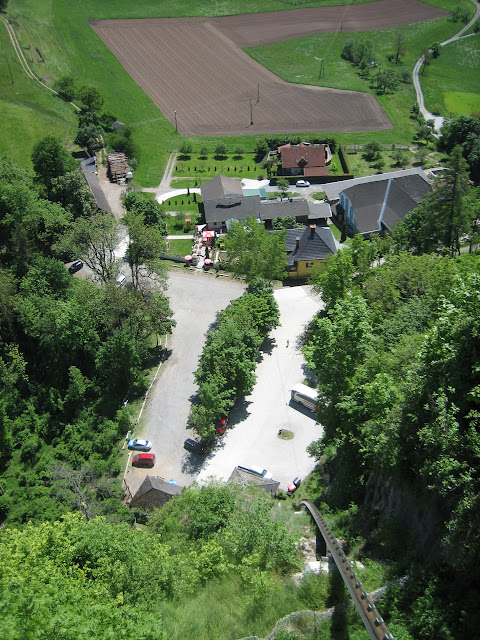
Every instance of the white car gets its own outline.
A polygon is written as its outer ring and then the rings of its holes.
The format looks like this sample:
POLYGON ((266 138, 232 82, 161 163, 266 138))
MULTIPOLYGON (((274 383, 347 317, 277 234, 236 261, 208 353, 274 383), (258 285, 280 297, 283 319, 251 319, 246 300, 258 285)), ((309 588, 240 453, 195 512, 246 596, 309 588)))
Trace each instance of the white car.
POLYGON ((311 186, 309 181, 301 179, 298 179, 296 183, 296 187, 309 187, 311 186))

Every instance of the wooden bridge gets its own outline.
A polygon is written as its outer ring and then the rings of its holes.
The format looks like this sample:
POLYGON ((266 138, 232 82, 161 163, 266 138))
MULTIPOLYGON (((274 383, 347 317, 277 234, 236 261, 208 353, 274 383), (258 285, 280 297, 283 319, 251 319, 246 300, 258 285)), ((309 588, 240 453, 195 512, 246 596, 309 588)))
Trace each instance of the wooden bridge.
POLYGON ((375 605, 369 597, 366 591, 355 572, 352 563, 345 555, 338 541, 332 533, 326 522, 317 509, 309 500, 302 500, 299 505, 304 507, 308 510, 315 521, 319 530, 323 537, 326 547, 330 552, 337 566, 346 586, 372 640, 394 640, 375 605))

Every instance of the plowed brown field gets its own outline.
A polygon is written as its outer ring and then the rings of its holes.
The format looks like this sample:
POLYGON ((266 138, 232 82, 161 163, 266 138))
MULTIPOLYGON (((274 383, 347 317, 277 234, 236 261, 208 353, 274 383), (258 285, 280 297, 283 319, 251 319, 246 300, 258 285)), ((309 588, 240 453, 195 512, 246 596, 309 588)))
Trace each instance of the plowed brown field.
POLYGON ((177 126, 181 135, 220 135, 310 132, 348 132, 391 129, 393 125, 373 95, 286 83, 250 58, 240 47, 269 43, 298 36, 321 32, 371 30, 418 22, 444 15, 443 11, 414 0, 381 0, 363 5, 302 9, 210 19, 190 18, 91 21, 92 26, 131 76, 153 100, 167 119, 177 126), (259 88, 261 99, 257 102, 259 88))

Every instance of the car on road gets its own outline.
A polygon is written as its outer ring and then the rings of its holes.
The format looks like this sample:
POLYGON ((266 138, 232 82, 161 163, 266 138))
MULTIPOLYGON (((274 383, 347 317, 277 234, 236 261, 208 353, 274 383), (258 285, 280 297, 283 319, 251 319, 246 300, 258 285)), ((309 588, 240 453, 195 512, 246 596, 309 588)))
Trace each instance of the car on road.
POLYGON ((133 439, 128 441, 128 449, 133 450, 135 450, 147 452, 152 448, 152 444, 150 441, 141 439, 133 439))
POLYGON ((287 495, 292 495, 297 489, 300 486, 301 482, 301 478, 297 477, 293 479, 292 483, 288 486, 287 491, 287 495))
POLYGON ((202 454, 206 453, 205 449, 202 444, 198 442, 192 438, 187 438, 184 442, 184 449, 185 449, 193 453, 202 454))
POLYGON ((220 435, 224 434, 229 421, 228 416, 222 416, 218 421, 215 428, 216 432, 220 435))
POLYGON ((302 179, 300 179, 296 181, 296 187, 310 187, 311 185, 309 181, 302 179))
POLYGON ((71 274, 73 274, 77 272, 83 268, 83 262, 80 260, 75 260, 69 267, 68 269, 71 274))
POLYGON ((140 453, 134 455, 132 461, 132 465, 136 467, 145 467, 150 468, 154 466, 155 462, 155 454, 151 453, 140 453))

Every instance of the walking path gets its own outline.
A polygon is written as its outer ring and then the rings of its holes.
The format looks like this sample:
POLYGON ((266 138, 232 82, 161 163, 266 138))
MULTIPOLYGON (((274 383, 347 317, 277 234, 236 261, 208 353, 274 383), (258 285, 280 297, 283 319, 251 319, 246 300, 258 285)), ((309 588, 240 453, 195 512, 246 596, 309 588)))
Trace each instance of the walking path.
MULTIPOLYGON (((433 120, 435 124, 435 131, 439 133, 445 118, 430 113, 425 107, 423 94, 419 79, 419 72, 423 64, 425 58, 425 54, 423 54, 416 63, 413 72, 413 81, 420 111, 426 120, 433 120)), ((473 18, 454 36, 440 44, 442 47, 458 40, 464 37, 471 37, 462 35, 476 22, 480 15, 480 6, 475 0, 471 0, 475 7, 475 12, 473 18)))

